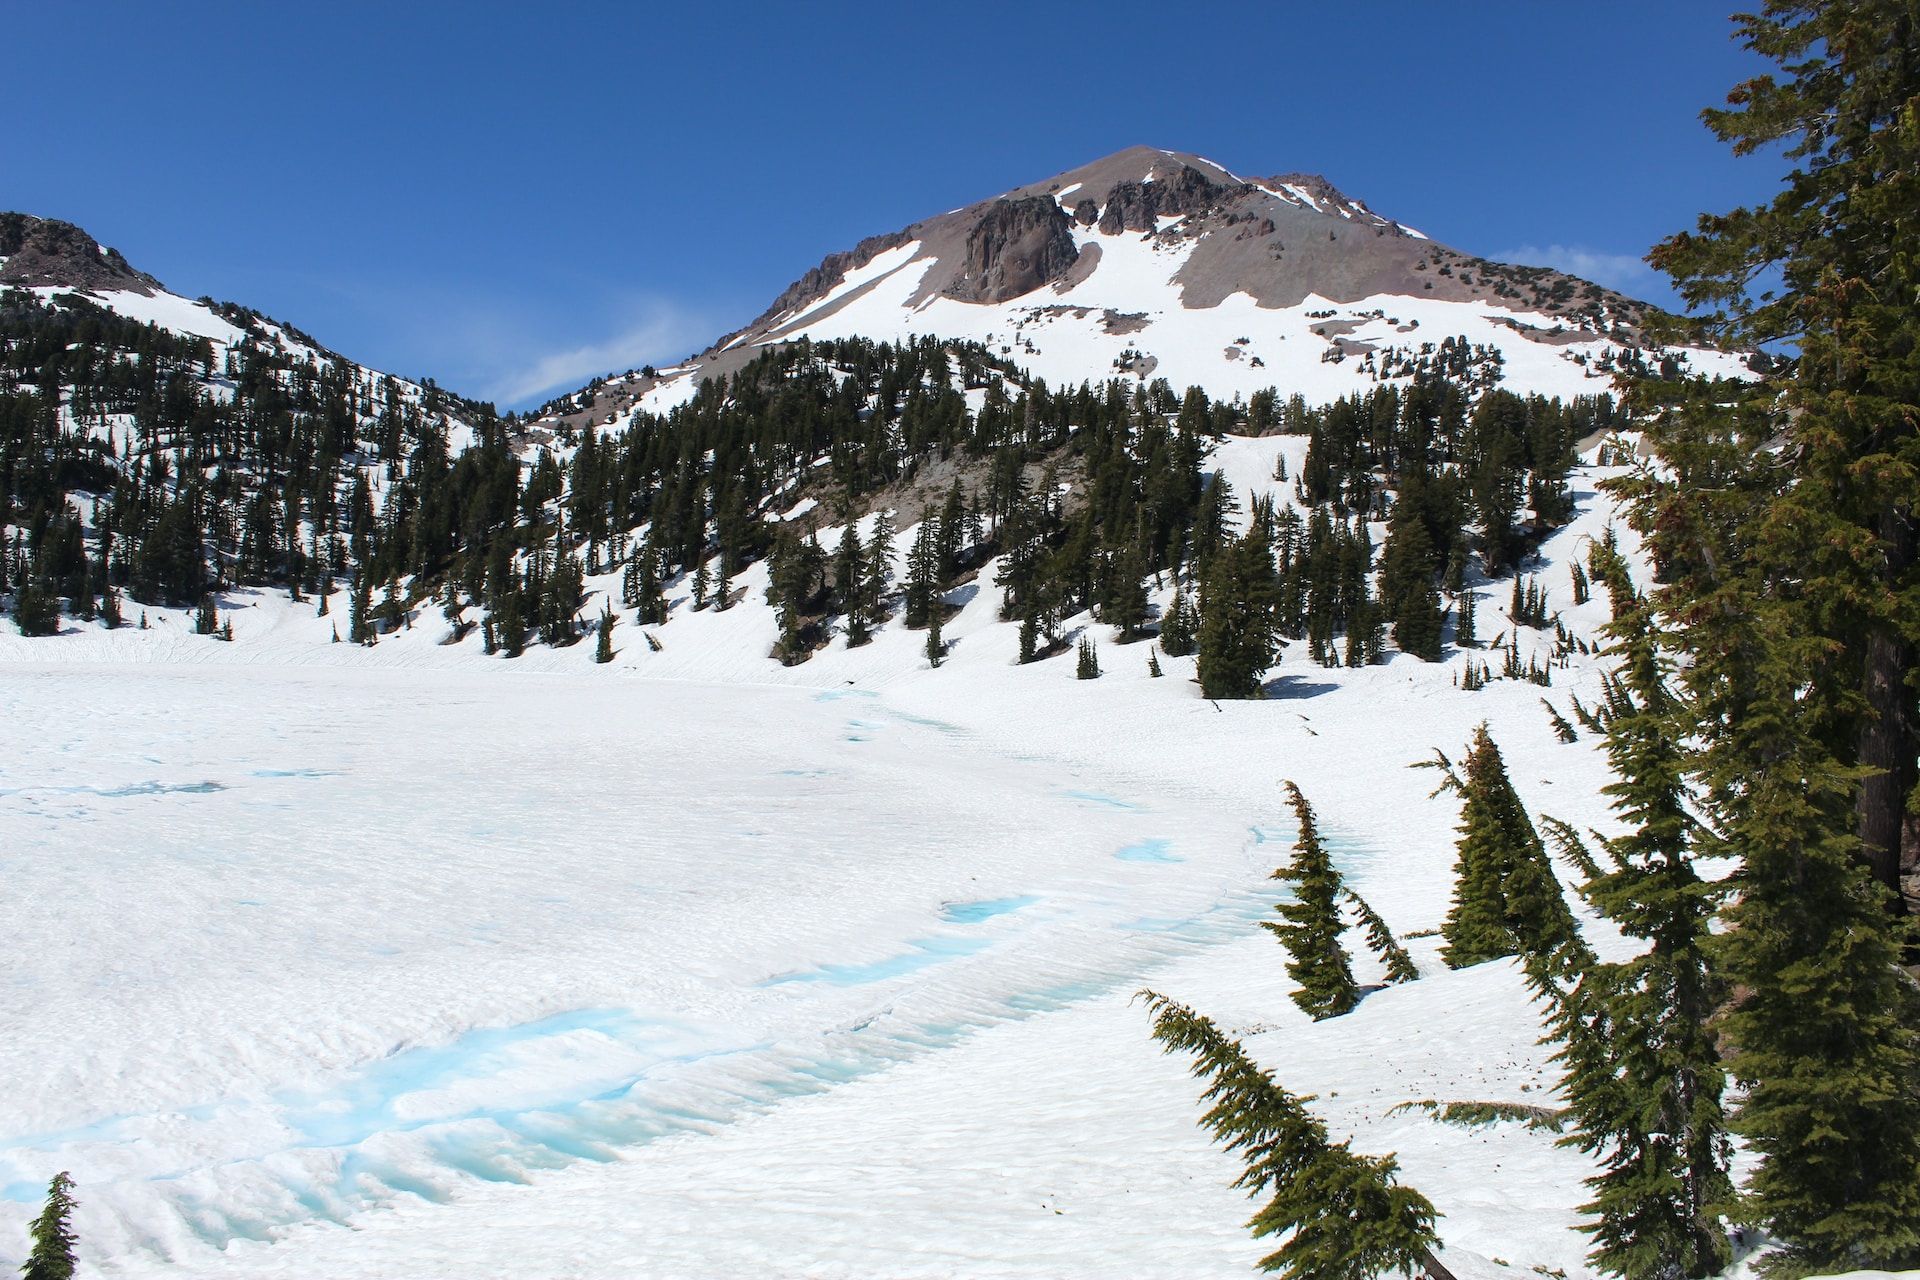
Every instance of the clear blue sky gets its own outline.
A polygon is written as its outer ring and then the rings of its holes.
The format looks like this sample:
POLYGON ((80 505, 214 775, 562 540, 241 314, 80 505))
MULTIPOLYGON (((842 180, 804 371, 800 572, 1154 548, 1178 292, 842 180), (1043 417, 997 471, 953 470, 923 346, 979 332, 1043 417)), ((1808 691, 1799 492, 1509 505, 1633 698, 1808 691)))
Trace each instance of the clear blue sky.
POLYGON ((1242 174, 1317 171, 1372 207, 1469 252, 1564 266, 1647 298, 1671 297, 1637 260, 1654 241, 1711 210, 1767 197, 1778 181, 1777 159, 1732 160, 1697 118, 1761 65, 1733 42, 1727 11, 1712 3, 1239 3, 705 4, 176 4, 3 0, 8 59, 0 94, 0 206, 76 221, 178 292, 240 301, 296 324, 357 360, 515 406, 576 385, 595 372, 675 359, 747 320, 827 252, 1139 142, 1203 154, 1242 174))

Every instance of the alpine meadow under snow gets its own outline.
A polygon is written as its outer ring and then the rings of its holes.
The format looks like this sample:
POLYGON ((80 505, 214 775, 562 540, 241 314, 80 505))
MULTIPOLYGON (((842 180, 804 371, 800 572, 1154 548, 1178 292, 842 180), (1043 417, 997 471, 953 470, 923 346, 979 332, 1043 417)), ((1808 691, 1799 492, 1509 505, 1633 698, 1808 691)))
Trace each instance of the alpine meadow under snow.
POLYGON ((71 223, 0 213, 0 608, 0 875, 10 908, 0 952, 0 1264, 35 1280, 105 1277, 1206 1277, 1773 1280, 1920 1266, 1920 650, 1911 238, 1920 21, 1909 0, 1767 5, 1738 30, 1789 79, 1745 86, 1709 124, 1746 151, 1794 138, 1814 160, 1776 202, 1665 240, 1651 256, 1698 314, 1686 320, 1567 274, 1455 251, 1306 173, 1246 178, 1197 155, 1138 146, 833 253, 747 324, 676 366, 615 373, 523 414, 376 371, 248 307, 179 296, 71 223))

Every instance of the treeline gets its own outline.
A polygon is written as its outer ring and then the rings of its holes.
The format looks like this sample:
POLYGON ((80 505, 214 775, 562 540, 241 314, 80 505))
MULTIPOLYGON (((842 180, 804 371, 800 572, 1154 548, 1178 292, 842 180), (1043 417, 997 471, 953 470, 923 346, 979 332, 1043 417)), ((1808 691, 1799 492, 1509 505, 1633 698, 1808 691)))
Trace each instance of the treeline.
POLYGON ((276 586, 322 610, 346 587, 345 640, 371 644, 434 601, 459 635, 479 626, 489 653, 577 641, 586 576, 619 572, 621 607, 643 626, 665 622, 669 590, 687 593, 695 608, 731 606, 739 573, 769 559, 769 598, 782 617, 778 659, 799 663, 836 632, 858 644, 891 619, 938 630, 946 590, 997 556, 1006 618, 1021 624, 1023 660, 1062 651, 1064 620, 1087 609, 1131 639, 1158 632, 1168 654, 1199 653, 1208 696, 1253 697, 1281 644, 1299 639, 1316 662, 1359 665, 1377 660, 1389 635, 1401 649, 1435 661, 1474 558, 1489 575, 1505 574, 1573 509, 1566 486, 1576 440, 1624 421, 1607 396, 1562 403, 1449 380, 1443 360, 1422 376, 1319 407, 1264 391, 1243 404, 1118 380, 1055 390, 970 343, 797 342, 773 348, 666 414, 637 414, 619 427, 513 418, 329 358, 290 353, 256 333, 226 352, 83 304, 50 305, 16 292, 0 314, 0 521, 13 530, 0 559, 0 585, 23 632, 48 634, 65 614, 117 624, 127 603, 184 605, 234 585, 276 586), (1308 437, 1291 504, 1256 501, 1244 522, 1239 496, 1204 464, 1221 434, 1276 431, 1308 437), (878 509, 935 470, 950 478, 896 575, 892 528, 847 533, 825 548, 812 530, 878 509), (1152 617, 1148 586, 1176 590, 1168 617, 1152 617), (802 496, 820 503, 818 516, 780 520, 802 496))

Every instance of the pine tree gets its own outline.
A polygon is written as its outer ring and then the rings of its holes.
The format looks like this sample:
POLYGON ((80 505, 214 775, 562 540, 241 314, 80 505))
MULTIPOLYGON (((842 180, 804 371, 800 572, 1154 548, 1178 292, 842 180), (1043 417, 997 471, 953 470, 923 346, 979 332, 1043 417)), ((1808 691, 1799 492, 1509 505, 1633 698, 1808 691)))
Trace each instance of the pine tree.
MULTIPOLYGON (((940 615, 942 610, 935 608, 929 612, 925 650, 930 666, 937 669, 944 659, 946 650, 942 634, 942 621, 940 615)), ((1028 633, 1023 629, 1023 645, 1028 639, 1028 633)), ((1021 660, 1030 660, 1030 653, 1021 660)))
POLYGON ((1745 1087, 1734 1124, 1759 1162, 1746 1182, 1746 1212, 1784 1243, 1773 1268, 1781 1274, 1920 1264, 1920 1019, 1910 978, 1901 972, 1901 867, 1920 858, 1920 617, 1911 606, 1920 591, 1920 342, 1920 257, 1912 253, 1912 210, 1920 206, 1919 17, 1908 0, 1771 0, 1735 20, 1748 47, 1784 70, 1743 83, 1706 122, 1739 155, 1783 146, 1794 168, 1771 203, 1702 218, 1696 232, 1670 237, 1651 257, 1731 349, 1789 348, 1749 389, 1702 386, 1647 375, 1635 389, 1660 468, 1622 483, 1661 574, 1656 606, 1680 625, 1694 779, 1738 869, 1713 954, 1736 1002, 1723 1022, 1733 1073, 1745 1087))
POLYGON ((1081 680, 1096 679, 1101 674, 1095 650, 1090 637, 1083 634, 1078 643, 1076 677, 1081 680))
POLYGON ((1224 1148, 1241 1156, 1247 1167, 1234 1184, 1255 1197, 1269 1197, 1248 1225, 1257 1239, 1286 1232, 1283 1246, 1259 1261, 1260 1269, 1294 1280, 1368 1280, 1389 1273, 1422 1273, 1432 1280, 1455 1280, 1435 1257, 1434 1206, 1415 1189, 1398 1184, 1393 1157, 1367 1157, 1330 1141, 1325 1124, 1306 1110, 1307 1099, 1287 1092, 1207 1017, 1154 992, 1141 992, 1154 1018, 1153 1034, 1167 1052, 1191 1055, 1193 1075, 1208 1082, 1201 1100, 1210 1105, 1200 1122, 1224 1148))
POLYGON ((57 634, 59 625, 58 599, 39 582, 35 581, 35 575, 27 573, 22 575, 15 597, 14 620, 23 636, 48 636, 57 634))
POLYGON ((43 1211, 28 1229, 33 1243, 27 1259, 21 1270, 23 1280, 72 1280, 76 1263, 75 1250, 76 1238, 70 1227, 70 1219, 75 1205, 72 1197, 73 1183, 68 1173, 62 1171, 52 1179, 43 1211))
POLYGON ((1356 892, 1347 888, 1346 897, 1360 919, 1365 931, 1369 947, 1386 966, 1388 982, 1395 984, 1417 980, 1421 974, 1410 956, 1394 936, 1383 918, 1356 892))
POLYGON ((1277 656, 1278 644, 1273 621, 1276 587, 1270 550, 1257 525, 1244 536, 1213 554, 1204 588, 1199 628, 1196 637, 1197 671, 1204 696, 1215 699, 1244 699, 1262 696, 1262 678, 1277 656))
POLYGON ((1630 961, 1592 966, 1556 1005, 1552 1034, 1563 1043, 1555 1058, 1567 1068, 1563 1090, 1576 1130, 1561 1141, 1598 1156, 1604 1171, 1587 1181, 1596 1196, 1585 1208, 1596 1245, 1589 1257, 1599 1269, 1632 1280, 1697 1279, 1722 1271, 1731 1255, 1719 1218, 1731 1198, 1730 1147, 1721 1097, 1726 1077, 1711 1024, 1723 997, 1708 960, 1717 886, 1701 881, 1692 864, 1705 835, 1692 815, 1679 704, 1667 687, 1648 613, 1642 608, 1613 624, 1622 638, 1630 702, 1608 727, 1608 754, 1616 777, 1605 789, 1626 832, 1603 843, 1614 869, 1594 876, 1585 890, 1588 899, 1628 935, 1645 940, 1648 948, 1630 961))
POLYGON ((1151 678, 1161 678, 1163 673, 1157 658, 1157 654, 1150 649, 1148 656, 1148 670, 1151 678))
POLYGON ((1317 1020, 1348 1013, 1358 1001, 1359 993, 1340 937, 1345 925, 1340 916, 1340 898, 1344 890, 1340 875, 1320 842, 1312 808, 1294 783, 1284 784, 1300 827, 1291 865, 1273 872, 1271 878, 1293 883, 1294 898, 1275 907, 1284 922, 1262 922, 1262 926, 1277 936, 1291 956, 1286 969, 1298 986, 1292 994, 1293 1001, 1317 1020))
POLYGON ((1456 647, 1463 649, 1473 649, 1478 647, 1476 632, 1476 613, 1477 593, 1468 591, 1459 596, 1456 604, 1457 616, 1454 640, 1456 647))
POLYGON ((1466 760, 1465 776, 1451 781, 1464 800, 1455 872, 1456 884, 1451 907, 1442 928, 1444 960, 1455 969, 1514 954, 1555 969, 1571 965, 1583 950, 1576 925, 1553 872, 1542 843, 1507 776, 1501 754, 1483 725, 1477 729, 1466 760))
POLYGON ((1171 657, 1190 656, 1194 651, 1194 634, 1191 617, 1191 609, 1184 591, 1177 587, 1174 596, 1160 623, 1158 638, 1161 649, 1171 657))
POLYGON ((615 655, 612 643, 612 636, 615 623, 615 617, 609 604, 604 606, 597 630, 595 662, 603 665, 611 662, 615 655))

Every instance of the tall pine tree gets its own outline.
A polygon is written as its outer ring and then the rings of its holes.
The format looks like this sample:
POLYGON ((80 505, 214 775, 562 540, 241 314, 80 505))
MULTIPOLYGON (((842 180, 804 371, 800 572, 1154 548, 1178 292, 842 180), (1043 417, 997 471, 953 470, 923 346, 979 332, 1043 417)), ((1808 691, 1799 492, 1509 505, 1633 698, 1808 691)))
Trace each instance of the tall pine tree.
POLYGON ((1295 897, 1275 907, 1283 922, 1265 921, 1261 926, 1277 936, 1290 954, 1287 971, 1298 986, 1291 996, 1297 1005, 1318 1020, 1347 1013, 1358 1003, 1359 993, 1341 937, 1345 925, 1340 915, 1343 882, 1320 840, 1313 810, 1297 786, 1289 780, 1284 786, 1300 827, 1291 865, 1273 872, 1271 878, 1291 882, 1295 897))

